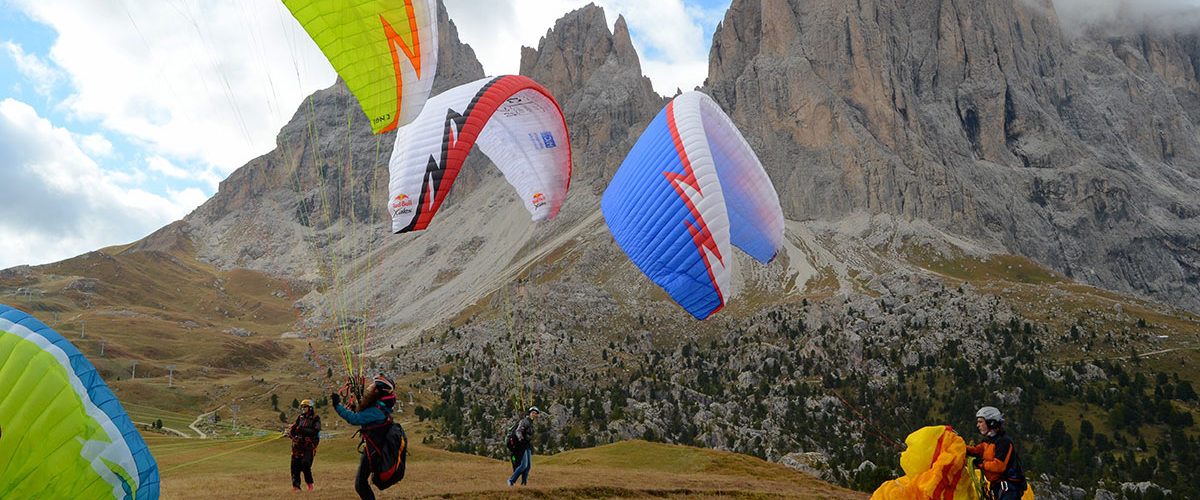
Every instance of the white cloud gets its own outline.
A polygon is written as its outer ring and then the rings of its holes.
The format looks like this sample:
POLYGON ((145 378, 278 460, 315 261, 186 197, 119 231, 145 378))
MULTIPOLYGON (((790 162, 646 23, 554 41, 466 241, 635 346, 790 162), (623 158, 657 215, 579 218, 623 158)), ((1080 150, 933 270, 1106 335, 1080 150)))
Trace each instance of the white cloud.
POLYGON ((444 0, 450 18, 456 25, 460 39, 471 46, 489 75, 514 74, 519 71, 521 46, 537 47, 538 41, 562 14, 587 4, 581 0, 514 0, 507 2, 496 2, 489 0, 444 0))
POLYGON ((0 42, 0 46, 14 62, 19 72, 32 82, 35 91, 40 95, 49 96, 54 87, 62 80, 62 73, 50 64, 34 55, 26 53, 21 46, 10 41, 0 42))
POLYGON ((78 137, 78 141, 83 150, 94 157, 110 157, 113 153, 113 144, 100 134, 87 134, 78 137))
POLYGON ((1053 4, 1065 32, 1070 35, 1077 35, 1088 27, 1099 28, 1118 34, 1131 30, 1142 30, 1148 27, 1157 29, 1180 30, 1194 30, 1200 27, 1200 3, 1195 0, 1053 0, 1053 4))
POLYGON ((5 243, 0 249, 0 269, 20 264, 39 264, 56 261, 106 246, 131 242, 170 222, 180 218, 204 200, 203 194, 189 190, 169 199, 142 190, 121 188, 122 176, 104 171, 81 148, 66 129, 55 127, 27 104, 13 99, 0 100, 0 150, 6 153, 0 157, 0 199, 4 200, 0 213, 0 237, 5 243))
POLYGON ((304 97, 335 82, 332 68, 280 2, 211 2, 192 0, 165 2, 113 2, 109 0, 15 0, 31 18, 55 28, 58 35, 48 57, 63 70, 76 91, 61 104, 77 120, 98 120, 105 128, 148 145, 148 154, 214 166, 222 176, 273 148, 276 133, 294 113, 304 97))
POLYGON ((181 219, 192 210, 207 201, 209 196, 199 189, 195 188, 187 188, 180 191, 168 190, 169 199, 173 201, 173 206, 180 210, 174 219, 181 219))
POLYGON ((179 179, 189 178, 191 175, 188 171, 176 166, 166 159, 160 156, 153 156, 147 159, 147 164, 150 170, 167 176, 179 179))
MULTIPOLYGON (((671 96, 677 88, 688 90, 702 84, 707 75, 707 59, 711 41, 704 38, 704 27, 717 25, 725 9, 705 9, 687 5, 681 0, 595 0, 596 5, 603 6, 610 30, 618 15, 624 15, 645 73, 652 81, 657 92, 671 96)), ((566 13, 586 5, 591 0, 514 0, 510 2, 495 2, 488 0, 445 0, 448 12, 458 28, 460 38, 472 46, 488 74, 516 73, 519 69, 521 45, 536 48, 541 37, 566 13)))
POLYGON ((663 0, 652 2, 637 0, 612 0, 610 9, 624 15, 634 38, 634 44, 642 60, 643 72, 653 81, 656 91, 662 94, 673 95, 676 89, 689 90, 702 84, 707 75, 708 67, 708 57, 711 41, 704 38, 704 27, 709 20, 706 11, 686 6, 679 0, 663 0))
POLYGON ((689 91, 695 87, 702 85, 704 80, 707 76, 708 66, 707 61, 693 61, 667 62, 656 60, 642 62, 643 73, 652 79, 656 78, 650 75, 660 75, 654 85, 657 92, 669 97, 673 97, 676 90, 689 91), (702 75, 697 77, 687 75, 702 75))

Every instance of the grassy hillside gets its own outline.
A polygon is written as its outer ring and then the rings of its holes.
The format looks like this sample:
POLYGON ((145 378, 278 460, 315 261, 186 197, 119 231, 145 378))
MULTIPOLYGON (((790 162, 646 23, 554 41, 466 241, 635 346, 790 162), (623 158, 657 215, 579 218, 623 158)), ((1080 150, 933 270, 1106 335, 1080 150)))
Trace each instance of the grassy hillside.
MULTIPOLYGON (((318 488, 314 498, 353 498, 353 480, 358 460, 357 441, 321 400, 331 384, 325 377, 337 352, 336 344, 318 337, 306 339, 283 280, 249 270, 223 271, 195 260, 189 245, 177 245, 172 251, 129 251, 124 247, 108 248, 51 265, 11 270, 0 275, 2 301, 33 314, 67 337, 97 366, 134 421, 141 426, 161 469, 163 498, 275 498, 290 495, 289 442, 272 436, 296 415, 293 399, 315 398, 333 436, 323 442, 315 468, 318 488), (314 362, 307 354, 310 341, 323 360, 314 362)), ((732 453, 635 441, 535 458, 530 487, 509 489, 504 483, 511 469, 507 462, 415 444, 436 430, 426 421, 409 429, 414 442, 406 480, 381 496, 385 498, 645 498, 860 498, 864 495, 839 488, 783 466, 732 453)), ((402 395, 411 388, 413 405, 435 406, 437 395, 419 387, 438 371, 412 372, 398 378, 402 395)))
MULTIPOLYGON (((1024 443, 1031 470, 1079 487, 1119 489, 1122 482, 1157 479, 1169 485, 1186 485, 1200 438, 1195 387, 1200 387, 1200 318, 1170 307, 1074 283, 1024 258, 929 251, 919 246, 901 247, 899 264, 881 253, 848 270, 821 267, 791 295, 749 288, 722 315, 701 323, 681 316, 661 291, 632 292, 606 268, 581 276, 562 270, 573 255, 568 244, 525 270, 517 287, 502 289, 463 310, 445 329, 424 332, 414 345, 386 346, 367 360, 368 368, 396 375, 401 397, 424 421, 414 427, 413 476, 397 489, 398 496, 450 495, 463 498, 493 498, 502 492, 505 463, 443 449, 494 457, 502 429, 520 400, 530 399, 549 411, 536 448, 559 454, 537 458, 533 495, 544 497, 830 497, 847 492, 770 462, 799 451, 820 456, 814 467, 828 481, 868 491, 898 473, 897 452, 876 433, 898 440, 921 425, 948 423, 967 430, 975 407, 988 403, 1004 405, 1024 443), (896 265, 907 265, 909 275, 888 276, 896 265), (636 439, 700 446, 692 448, 629 440, 636 439), (704 452, 703 447, 745 453, 704 452)), ((343 373, 329 324, 298 321, 315 313, 292 303, 309 290, 255 270, 221 270, 198 260, 185 241, 162 251, 110 248, 51 265, 0 271, 0 299, 51 324, 92 360, 136 422, 158 428, 146 431, 163 468, 168 498, 207 497, 209 484, 226 485, 244 498, 272 497, 287 487, 287 444, 284 440, 231 441, 227 438, 277 432, 296 417, 295 401, 312 397, 325 414, 331 374, 343 373)), ((345 478, 319 493, 335 499, 350 495, 356 456, 350 430, 329 417, 326 429, 334 433, 319 457, 319 474, 345 478)))
MULTIPOLYGON (((571 499, 630 498, 748 498, 767 499, 866 498, 865 494, 838 488, 786 467, 745 456, 697 448, 632 441, 534 458, 528 487, 509 487, 504 483, 512 469, 507 462, 413 444, 404 481, 380 494, 380 498, 548 498, 571 499)), ((151 446, 163 471, 163 498, 181 499, 204 498, 253 499, 290 497, 289 440, 268 437, 216 442, 163 437, 151 439, 151 446)), ((316 490, 305 498, 354 498, 353 481, 358 462, 357 441, 347 437, 323 440, 314 467, 316 490)), ((418 432, 412 441, 421 441, 418 432)))

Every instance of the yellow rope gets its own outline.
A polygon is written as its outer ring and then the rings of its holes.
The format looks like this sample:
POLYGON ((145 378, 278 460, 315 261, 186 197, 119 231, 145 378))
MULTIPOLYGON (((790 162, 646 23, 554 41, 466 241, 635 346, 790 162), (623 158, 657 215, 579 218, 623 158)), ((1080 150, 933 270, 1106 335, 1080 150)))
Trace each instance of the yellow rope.
POLYGON ((279 438, 281 436, 272 435, 259 438, 250 444, 227 451, 180 464, 165 469, 161 469, 159 474, 179 469, 183 467, 193 465, 224 456, 253 447, 258 446, 279 438))
POLYGON ((213 451, 225 449, 251 441, 258 438, 245 438, 214 443, 210 440, 204 440, 193 438, 186 438, 189 442, 176 443, 153 446, 152 449, 153 455, 157 458, 162 458, 184 454, 208 451, 213 451))

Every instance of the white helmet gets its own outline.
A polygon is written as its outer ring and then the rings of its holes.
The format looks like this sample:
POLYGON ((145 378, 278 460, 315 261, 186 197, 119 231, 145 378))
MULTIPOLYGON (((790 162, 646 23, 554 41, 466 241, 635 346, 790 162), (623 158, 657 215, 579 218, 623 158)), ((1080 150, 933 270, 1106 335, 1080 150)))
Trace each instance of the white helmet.
POLYGON ((986 406, 979 409, 976 414, 976 417, 984 419, 989 428, 995 428, 1004 423, 1004 419, 1001 411, 994 407, 986 406))

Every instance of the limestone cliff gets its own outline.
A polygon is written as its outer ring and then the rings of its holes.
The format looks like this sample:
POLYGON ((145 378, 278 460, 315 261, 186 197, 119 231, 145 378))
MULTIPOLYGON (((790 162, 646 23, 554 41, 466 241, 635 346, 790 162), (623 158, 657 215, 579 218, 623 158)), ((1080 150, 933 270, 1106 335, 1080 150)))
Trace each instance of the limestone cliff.
POLYGON ((558 99, 567 119, 577 169, 573 176, 573 187, 584 187, 596 194, 601 192, 644 127, 667 102, 654 92, 650 80, 643 75, 624 18, 618 16, 610 33, 603 9, 592 3, 561 18, 541 40, 537 49, 522 48, 521 74, 530 77, 546 86, 558 99))
POLYGON ((1147 30, 1116 37, 1097 30, 1066 37, 1050 0, 996 2, 984 0, 860 0, 734 0, 714 38, 705 90, 727 109, 757 149, 779 190, 786 216, 792 219, 837 219, 854 212, 885 213, 932 220, 944 228, 1038 260, 1075 279, 1114 289, 1137 292, 1194 309, 1200 307, 1200 146, 1195 123, 1200 111, 1198 34, 1147 30))

